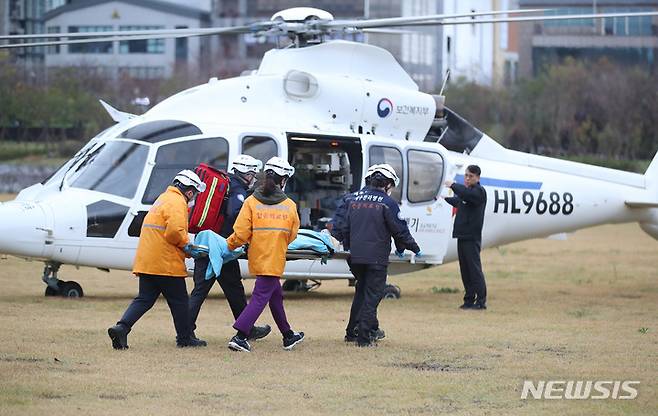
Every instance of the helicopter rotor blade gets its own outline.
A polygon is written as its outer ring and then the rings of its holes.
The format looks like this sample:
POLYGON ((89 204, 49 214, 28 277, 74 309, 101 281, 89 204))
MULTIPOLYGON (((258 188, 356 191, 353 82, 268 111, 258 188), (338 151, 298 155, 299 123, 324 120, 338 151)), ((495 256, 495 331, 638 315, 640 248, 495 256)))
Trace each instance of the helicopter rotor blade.
POLYGON ((390 25, 389 27, 411 27, 434 26, 449 26, 454 25, 477 24, 497 23, 518 22, 546 21, 563 20, 588 19, 598 19, 620 17, 631 17, 658 16, 658 11, 652 12, 639 12, 588 14, 544 16, 526 16, 502 18, 467 20, 442 20, 390 25))
MULTIPOLYGON (((229 29, 236 30, 235 34, 243 33, 247 33, 251 30, 244 31, 245 26, 238 26, 234 27, 227 27, 172 29, 159 29, 143 30, 121 31, 91 32, 77 32, 69 33, 65 32, 55 33, 47 33, 16 35, 4 35, 0 36, 0 40, 14 40, 49 38, 88 38, 99 37, 122 36, 153 35, 166 35, 173 34, 180 35, 187 34, 191 36, 209 34, 215 34, 218 29, 229 29)), ((260 30, 265 23, 254 24, 253 30, 260 30)))
POLYGON ((137 31, 87 32, 63 33, 52 33, 28 35, 12 35, 0 37, 0 41, 40 38, 51 39, 67 38, 64 40, 51 40, 35 42, 2 44, 0 49, 18 48, 123 41, 173 38, 215 35, 238 34, 252 34, 258 36, 289 36, 293 34, 318 34, 344 31, 348 33, 366 32, 370 33, 406 34, 405 30, 392 30, 397 27, 448 26, 454 25, 542 21, 584 19, 599 19, 604 18, 658 16, 658 11, 563 15, 517 16, 521 14, 544 12, 551 9, 516 9, 512 10, 421 16, 417 16, 362 20, 296 22, 274 21, 264 21, 242 26, 210 28, 141 30, 137 31), (481 16, 509 15, 513 17, 479 18, 481 16))
POLYGON ((420 33, 419 31, 411 30, 392 29, 382 28, 374 28, 370 29, 364 29, 356 31, 361 32, 368 34, 387 34, 398 35, 411 34, 420 33))
POLYGON ((206 28, 202 31, 197 30, 193 32, 180 33, 175 31, 170 31, 170 33, 137 35, 131 36, 110 36, 79 39, 22 43, 16 43, 0 45, 0 49, 4 49, 28 47, 49 46, 76 44, 86 44, 106 42, 143 40, 158 39, 177 38, 198 36, 219 35, 253 33, 253 26, 235 26, 237 27, 219 28, 206 28))
POLYGON ((485 16, 489 16, 507 14, 521 14, 545 12, 552 9, 516 9, 514 10, 475 12, 418 16, 398 17, 361 20, 338 20, 325 22, 321 22, 320 26, 326 28, 352 28, 361 29, 385 27, 398 26, 402 26, 407 23, 411 23, 429 21, 434 21, 446 19, 485 16))

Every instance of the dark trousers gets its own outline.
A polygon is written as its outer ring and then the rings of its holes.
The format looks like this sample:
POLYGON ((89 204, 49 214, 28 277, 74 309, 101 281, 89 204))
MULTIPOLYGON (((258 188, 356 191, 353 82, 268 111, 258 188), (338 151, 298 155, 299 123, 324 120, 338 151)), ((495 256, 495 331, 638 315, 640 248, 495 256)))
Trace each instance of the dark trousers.
MULTIPOLYGON (((371 332, 378 328, 377 309, 385 290, 387 274, 387 266, 383 265, 365 264, 351 264, 352 270, 357 280, 357 284, 350 314, 350 321, 358 322, 358 337, 357 342, 362 343, 369 343, 371 332)), ((352 324, 348 323, 348 329, 353 328, 352 324)))
POLYGON ((222 266, 219 279, 214 278, 207 280, 205 278, 206 271, 209 264, 209 258, 200 258, 195 260, 194 275, 194 287, 190 296, 189 309, 190 326, 193 332, 196 328, 196 323, 201 307, 214 283, 217 281, 225 295, 235 319, 237 319, 247 305, 245 290, 242 281, 238 260, 234 260, 226 263, 222 266))
POLYGON ((139 278, 139 293, 133 300, 123 315, 119 323, 131 328, 146 312, 152 308, 160 294, 164 296, 167 302, 173 318, 175 328, 179 339, 185 339, 189 337, 190 332, 188 316, 188 295, 184 277, 176 277, 149 275, 142 274, 139 278))
POLYGON ((482 305, 486 305, 486 298, 487 294, 485 278, 482 269, 480 255, 481 245, 481 241, 477 240, 468 240, 458 239, 458 255, 461 275, 465 291, 464 302, 468 304, 477 303, 482 305))
POLYGON ((256 280, 250 301, 244 310, 236 320, 233 326, 236 330, 240 331, 245 334, 249 334, 258 318, 268 304, 272 315, 280 331, 283 335, 287 334, 291 329, 286 316, 283 304, 283 294, 279 277, 267 276, 257 276, 256 280))
MULTIPOLYGON (((349 336, 354 336, 356 332, 355 330, 359 324, 361 311, 365 296, 365 284, 362 278, 364 270, 363 265, 357 265, 358 267, 353 268, 351 263, 348 259, 348 264, 355 279, 355 292, 346 329, 346 334, 349 336)), ((374 329, 379 329, 379 323, 375 315, 375 325, 374 329)))

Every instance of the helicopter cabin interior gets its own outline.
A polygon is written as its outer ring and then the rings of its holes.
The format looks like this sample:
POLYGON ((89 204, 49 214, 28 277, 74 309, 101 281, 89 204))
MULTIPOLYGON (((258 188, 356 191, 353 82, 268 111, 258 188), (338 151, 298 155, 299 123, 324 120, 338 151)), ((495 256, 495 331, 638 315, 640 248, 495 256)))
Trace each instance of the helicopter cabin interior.
POLYGON ((288 160, 295 169, 295 174, 286 186, 286 192, 298 205, 301 227, 316 230, 324 229, 332 217, 342 196, 347 193, 360 189, 363 161, 361 144, 358 138, 313 135, 297 134, 288 134, 288 160))

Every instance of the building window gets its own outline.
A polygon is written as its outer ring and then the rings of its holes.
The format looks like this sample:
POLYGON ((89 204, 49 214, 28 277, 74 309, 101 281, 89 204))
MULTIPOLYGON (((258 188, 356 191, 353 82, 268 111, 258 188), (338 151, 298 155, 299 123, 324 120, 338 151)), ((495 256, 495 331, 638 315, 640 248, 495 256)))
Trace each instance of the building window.
MULTIPOLYGON (((582 18, 584 19, 557 20, 553 20, 544 22, 544 27, 594 27, 595 23, 593 19, 582 18)), ((567 8, 559 8, 551 10, 545 12, 545 15, 550 16, 572 15, 591 14, 592 12, 592 7, 571 7, 567 8)))
POLYGON ((402 198, 403 172, 403 166, 402 155, 398 149, 393 147, 377 146, 371 146, 369 152, 369 159, 370 165, 387 163, 394 169, 400 180, 399 185, 392 189, 391 197, 399 203, 402 198))
MULTIPOLYGON (((135 53, 144 54, 163 54, 165 51, 165 39, 147 39, 143 40, 119 41, 119 52, 122 54, 131 54, 135 53)), ((119 31, 155 30, 159 30, 164 29, 164 26, 119 26, 119 31)))
MULTIPOLYGON (((47 54, 59 54, 60 52, 60 45, 52 45, 54 46, 49 46, 47 49, 47 54)), ((58 26, 50 26, 48 27, 47 28, 47 33, 59 33, 60 31, 60 27, 58 26)), ((47 40, 50 41, 58 41, 62 39, 58 38, 51 38, 47 40)))
POLYGON ((164 145, 160 147, 156 155, 155 164, 146 190, 141 202, 145 204, 152 204, 167 187, 178 172, 185 169, 193 169, 201 163, 206 163, 218 169, 226 170, 228 161, 228 142, 222 138, 206 138, 208 139, 190 140, 164 145))
POLYGON ((410 202, 416 203, 434 201, 438 193, 443 173, 443 158, 439 153, 417 150, 409 150, 407 154, 408 160, 408 168, 407 197, 410 202))
POLYGON ((263 162, 263 164, 273 157, 278 155, 278 150, 276 141, 270 137, 256 136, 245 136, 242 140, 242 153, 249 155, 263 162))
MULTIPOLYGON (((188 58, 188 38, 185 37, 181 38, 175 38, 175 60, 178 62, 186 62, 188 58)), ((186 26, 176 26, 175 29, 184 29, 189 28, 186 26)))
MULTIPOLYGON (((113 51, 112 42, 96 42, 94 43, 90 43, 72 44, 68 45, 68 51, 72 54, 76 53, 85 54, 111 54, 113 51)), ((68 26, 68 33, 98 32, 107 32, 113 30, 113 26, 110 25, 106 26, 68 26)))
MULTIPOLYGON (((639 17, 625 17, 605 18, 604 31, 605 35, 624 36, 652 36, 652 20, 651 16, 643 16, 639 17)), ((608 8, 604 8, 603 13, 608 13, 647 12, 654 11, 654 9, 626 7, 612 7, 608 8)))
POLYGON ((161 66, 133 66, 129 67, 119 67, 119 77, 127 77, 135 79, 159 79, 164 77, 165 73, 165 68, 161 66))

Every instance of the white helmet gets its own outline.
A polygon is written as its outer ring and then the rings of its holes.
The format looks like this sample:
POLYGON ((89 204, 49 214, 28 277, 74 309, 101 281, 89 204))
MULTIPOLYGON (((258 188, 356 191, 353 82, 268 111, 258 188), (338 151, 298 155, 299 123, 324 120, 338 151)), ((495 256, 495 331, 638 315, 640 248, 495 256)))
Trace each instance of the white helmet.
POLYGON ((394 186, 398 186, 400 181, 394 169, 391 165, 385 163, 371 166, 368 170, 366 177, 379 173, 385 177, 393 181, 394 182, 394 186))
POLYGON ((244 174, 251 173, 258 173, 262 168, 262 162, 249 155, 241 154, 232 161, 231 168, 233 171, 237 171, 244 174))
POLYGON ((367 169, 367 171, 365 177, 366 178, 370 177, 376 170, 378 166, 380 166, 379 164, 375 164, 371 166, 367 169))
POLYGON ((295 169, 285 160, 281 158, 277 157, 273 157, 267 161, 264 167, 264 171, 270 170, 280 176, 289 178, 293 176, 295 169))
POLYGON ((181 171, 174 177, 174 181, 178 181, 185 186, 193 187, 200 193, 204 192, 206 188, 206 184, 202 181, 196 173, 190 170, 186 169, 181 171))

